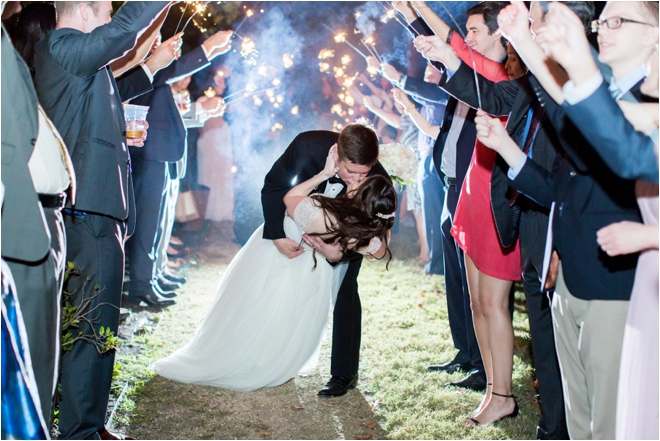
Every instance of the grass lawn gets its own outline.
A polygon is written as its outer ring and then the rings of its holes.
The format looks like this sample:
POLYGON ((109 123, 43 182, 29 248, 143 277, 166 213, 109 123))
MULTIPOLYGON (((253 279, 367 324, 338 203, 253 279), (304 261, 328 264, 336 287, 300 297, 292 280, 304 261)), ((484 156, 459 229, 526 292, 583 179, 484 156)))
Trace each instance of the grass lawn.
MULTIPOLYGON (((329 362, 322 359, 316 377, 300 377, 277 388, 241 394, 214 388, 176 384, 155 376, 147 367, 156 359, 167 355, 190 339, 209 307, 222 272, 238 247, 227 242, 218 247, 213 234, 209 234, 194 256, 199 264, 188 271, 189 282, 182 291, 178 305, 150 318, 150 323, 159 325, 133 338, 118 355, 117 360, 121 365, 113 397, 117 397, 122 389, 127 390, 113 419, 114 427, 142 438, 214 438, 227 437, 269 439, 269 435, 251 429, 244 432, 221 432, 222 418, 246 406, 249 399, 268 400, 291 394, 305 400, 309 416, 299 421, 284 413, 273 420, 280 421, 290 418, 291 432, 273 432, 272 438, 345 438, 371 439, 358 436, 364 418, 372 419, 380 425, 373 433, 373 438, 406 439, 533 439, 540 409, 537 403, 528 327, 523 294, 516 292, 514 319, 515 338, 513 392, 518 398, 520 416, 491 427, 468 427, 464 421, 481 400, 481 394, 453 388, 444 388, 442 384, 460 378, 460 374, 449 375, 427 372, 427 365, 447 360, 455 355, 448 325, 443 276, 426 276, 420 266, 413 262, 417 251, 412 243, 416 238, 412 229, 405 228, 392 240, 395 257, 386 272, 384 262, 364 262, 358 282, 363 310, 363 328, 359 391, 353 391, 346 397, 316 402, 316 390, 328 378, 329 362), (312 418, 331 421, 337 409, 354 405, 361 412, 354 432, 300 432, 300 425, 312 418), (196 430, 207 424, 215 424, 214 429, 204 432, 177 426, 172 432, 156 432, 157 428, 167 425, 168 420, 162 416, 163 409, 181 409, 172 413, 173 417, 188 411, 187 407, 204 408, 206 399, 216 421, 202 418, 194 425, 196 430), (184 406, 187 399, 193 404, 184 406), (312 409, 320 416, 311 415, 312 409)), ((328 336, 321 356, 329 356, 328 336)), ((184 418, 176 426, 186 425, 184 418)), ((255 422, 267 416, 254 417, 255 422)), ((351 422, 343 421, 345 427, 351 422)))

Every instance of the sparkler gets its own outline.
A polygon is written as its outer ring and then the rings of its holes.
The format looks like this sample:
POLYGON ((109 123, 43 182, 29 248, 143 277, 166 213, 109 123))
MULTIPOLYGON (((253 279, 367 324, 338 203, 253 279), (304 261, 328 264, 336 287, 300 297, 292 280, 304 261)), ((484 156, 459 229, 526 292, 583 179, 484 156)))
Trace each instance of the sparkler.
POLYGON ((284 68, 288 69, 289 68, 293 66, 293 55, 285 54, 284 53, 282 59, 284 68))
POLYGON ((183 18, 184 17, 188 6, 191 2, 185 1, 186 5, 180 18, 175 31, 174 35, 176 35, 178 32, 179 27, 183 18))
POLYGON ((185 32, 185 30, 191 21, 198 13, 203 12, 205 11, 207 6, 210 2, 211 1, 208 1, 204 2, 199 2, 199 3, 195 5, 196 10, 195 11, 189 18, 182 29, 182 32, 185 32))
POLYGON ((216 96, 216 91, 212 88, 214 87, 209 87, 204 93, 206 97, 211 98, 216 96))
POLYGON ((334 50, 324 49, 322 49, 319 54, 318 57, 320 59, 326 60, 325 59, 334 57, 334 50))
MULTIPOLYGON (((338 33, 340 34, 336 34, 334 38, 336 43, 345 43, 348 45, 366 60, 367 56, 356 47, 348 41, 347 41, 344 33, 338 33)), ((324 27, 334 34, 335 34, 335 31, 331 28, 325 24, 323 24, 324 27)))
MULTIPOLYGON (((245 94, 232 100, 228 101, 227 102, 227 98, 229 98, 229 96, 225 98, 225 102, 227 106, 228 105, 242 100, 246 98, 252 96, 254 100, 255 98, 256 99, 258 95, 264 92, 268 93, 270 91, 272 95, 272 89, 274 88, 270 87, 272 88, 263 89, 255 91, 250 94, 245 94)), ((235 94, 237 93, 233 94, 231 95, 237 95, 235 94)), ((256 100, 255 99, 255 104, 256 104, 256 100)))
MULTIPOLYGON (((237 31, 240 30, 240 29, 247 19, 248 18, 254 16, 254 12, 252 10, 248 9, 246 12, 246 15, 240 23, 234 32, 234 34, 237 34, 237 31)), ((258 5, 259 5, 260 1, 254 5, 255 10, 258 5)), ((240 36, 238 37, 242 39, 240 36)))
MULTIPOLYGON (((472 48, 468 45, 471 60, 477 95, 478 102, 478 106, 479 110, 482 109, 482 104, 479 84, 475 61, 472 48)), ((461 30, 459 25, 455 19, 453 15, 441 1, 440 4, 451 19, 456 27, 464 41, 466 37, 461 30)))

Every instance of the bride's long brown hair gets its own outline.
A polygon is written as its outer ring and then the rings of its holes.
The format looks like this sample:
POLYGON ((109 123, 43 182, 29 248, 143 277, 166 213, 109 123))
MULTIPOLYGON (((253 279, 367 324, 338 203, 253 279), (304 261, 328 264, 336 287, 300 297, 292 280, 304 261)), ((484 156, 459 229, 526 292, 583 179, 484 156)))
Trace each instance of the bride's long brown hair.
POLYGON ((346 194, 340 197, 332 199, 318 195, 311 195, 315 200, 315 204, 323 210, 327 233, 315 235, 322 236, 325 243, 333 243, 338 240, 341 250, 348 256, 354 255, 358 249, 368 246, 373 237, 377 237, 386 245, 387 265, 391 261, 392 254, 388 244, 387 232, 391 229, 394 223, 394 214, 397 208, 397 197, 396 192, 391 182, 383 176, 376 175, 365 179, 351 195, 346 194))

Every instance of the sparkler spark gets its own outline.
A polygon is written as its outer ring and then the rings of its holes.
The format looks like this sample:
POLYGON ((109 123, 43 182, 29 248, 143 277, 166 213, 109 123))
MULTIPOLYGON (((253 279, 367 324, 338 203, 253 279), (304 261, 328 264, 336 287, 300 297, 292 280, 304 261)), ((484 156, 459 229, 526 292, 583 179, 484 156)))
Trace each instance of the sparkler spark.
POLYGON ((319 59, 325 60, 325 59, 334 57, 334 50, 324 49, 322 50, 321 50, 318 56, 319 59))
POLYGON ((274 79, 272 82, 272 85, 276 87, 280 85, 281 83, 282 82, 278 79, 274 79))
POLYGON ((267 76, 268 74, 268 67, 264 64, 263 64, 258 68, 257 73, 262 76, 267 76))
POLYGON ((330 64, 329 63, 325 63, 321 62, 320 64, 319 62, 320 72, 325 72, 329 70, 330 66, 330 64))
POLYGON ((299 110, 299 106, 297 105, 295 105, 291 110, 290 114, 291 113, 293 115, 298 115, 299 110))
POLYGON ((283 126, 279 123, 275 123, 271 128, 271 132, 274 132, 278 130, 282 130, 283 128, 283 126))
POLYGON ((211 98, 216 96, 216 91, 211 87, 210 87, 203 93, 209 98, 211 98))
POLYGON ((246 16, 248 17, 252 17, 254 14, 255 13, 251 10, 249 8, 246 12, 246 16))
POLYGON ((348 65, 351 61, 351 57, 348 55, 344 55, 341 59, 342 66, 343 65, 348 65))
POLYGON ((346 41, 346 37, 344 33, 340 33, 334 36, 335 43, 341 43, 346 41))
POLYGON ((293 55, 288 54, 284 54, 282 58, 282 60, 284 68, 288 68, 287 69, 293 66, 293 55))

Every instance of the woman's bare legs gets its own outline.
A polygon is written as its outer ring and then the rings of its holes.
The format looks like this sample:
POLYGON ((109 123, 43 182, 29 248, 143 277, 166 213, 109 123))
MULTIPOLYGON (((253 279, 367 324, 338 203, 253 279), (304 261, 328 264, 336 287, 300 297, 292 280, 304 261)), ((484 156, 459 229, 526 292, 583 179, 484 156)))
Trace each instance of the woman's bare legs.
POLYGON ((419 240, 420 248, 420 253, 417 259, 420 263, 424 263, 425 264, 429 262, 430 258, 426 233, 425 220, 421 209, 413 211, 419 240))
MULTIPOLYGON (((480 291, 480 281, 479 272, 466 254, 465 256, 467 280, 469 290, 472 314, 475 333, 478 344, 480 350, 488 384, 492 382, 493 375, 492 368, 493 370, 490 354, 490 349, 488 341, 487 326, 479 295, 480 291), (470 264, 467 264, 469 260, 470 264)), ((486 392, 479 406, 474 412, 476 416, 489 402, 492 390, 491 386, 487 386, 486 392)))
POLYGON ((480 424, 487 424, 513 412, 515 405, 514 400, 491 394, 494 392, 501 395, 511 395, 511 390, 513 355, 513 329, 509 309, 509 297, 512 281, 502 280, 489 276, 479 271, 466 254, 465 259, 471 298, 473 307, 473 318, 478 341, 486 369, 487 379, 492 385, 483 401, 475 418, 480 424), (474 310, 474 298, 477 298, 477 308, 482 314, 479 325, 474 310), (476 276, 477 280, 475 288, 476 296, 473 295, 473 286, 469 281, 476 276), (482 347, 482 341, 484 332, 487 342, 487 352, 482 347), (476 328, 485 326, 485 331, 476 328))

